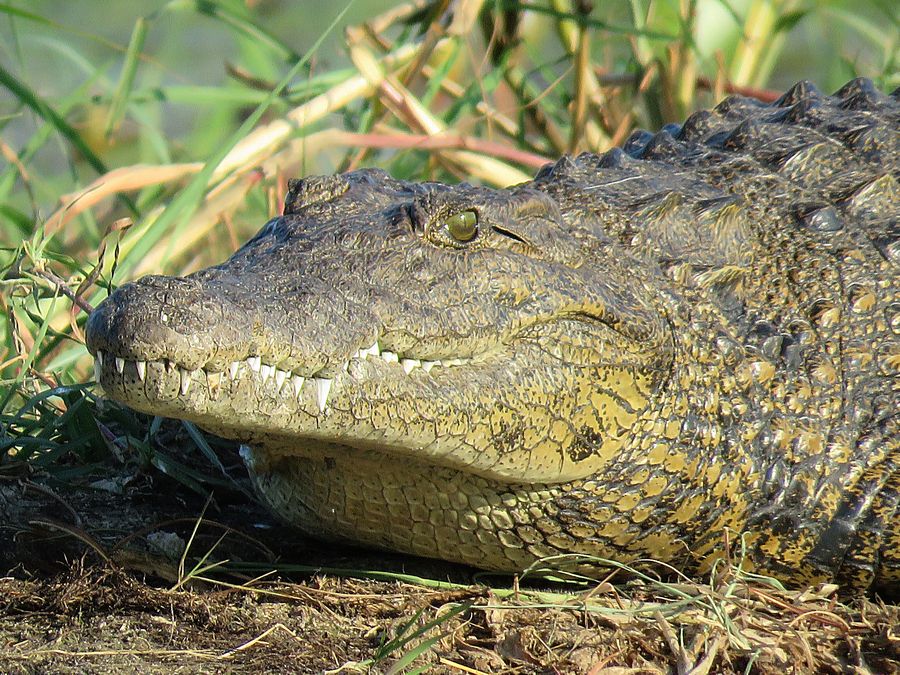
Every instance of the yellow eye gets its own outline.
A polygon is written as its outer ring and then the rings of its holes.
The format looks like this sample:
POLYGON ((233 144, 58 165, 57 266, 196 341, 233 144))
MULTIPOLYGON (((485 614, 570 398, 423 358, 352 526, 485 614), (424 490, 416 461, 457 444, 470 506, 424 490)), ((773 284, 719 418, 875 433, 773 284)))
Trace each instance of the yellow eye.
POLYGON ((449 233, 456 241, 463 242, 471 241, 475 236, 477 232, 477 215, 474 211, 468 210, 454 214, 445 219, 444 223, 449 233))

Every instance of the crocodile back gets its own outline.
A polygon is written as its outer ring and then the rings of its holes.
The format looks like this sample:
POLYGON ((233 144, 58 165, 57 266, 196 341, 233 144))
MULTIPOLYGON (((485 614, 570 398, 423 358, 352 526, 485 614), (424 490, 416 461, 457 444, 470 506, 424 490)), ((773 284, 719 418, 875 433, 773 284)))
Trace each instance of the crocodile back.
MULTIPOLYGON (((897 587, 900 527, 897 516, 900 443, 900 92, 881 94, 866 80, 851 81, 831 97, 802 81, 770 105, 738 95, 655 134, 637 131, 620 150, 562 160, 535 179, 577 222, 590 223, 592 238, 610 238, 662 275, 689 307, 661 300, 688 365, 672 376, 688 392, 682 429, 717 442, 720 461, 709 487, 724 479, 719 470, 752 457, 755 467, 741 478, 744 494, 729 494, 731 508, 747 504, 747 520, 731 520, 732 527, 763 533, 756 542, 757 558, 777 574, 809 580, 836 577, 850 587, 897 587)), ((683 437, 675 453, 689 457, 704 453, 683 437)), ((712 519, 698 526, 718 530, 723 521, 712 519)), ((694 550, 700 555, 718 545, 711 541, 694 550)))

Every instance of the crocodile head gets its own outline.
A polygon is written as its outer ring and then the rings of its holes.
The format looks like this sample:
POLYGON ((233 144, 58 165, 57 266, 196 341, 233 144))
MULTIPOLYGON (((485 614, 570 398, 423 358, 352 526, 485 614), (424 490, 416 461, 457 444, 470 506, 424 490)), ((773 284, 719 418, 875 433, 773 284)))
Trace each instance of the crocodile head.
POLYGON ((95 358, 98 379, 109 396, 141 411, 190 420, 213 432, 282 454, 317 456, 365 451, 401 464, 407 456, 507 483, 560 482, 593 474, 629 440, 631 427, 651 402, 671 359, 671 337, 662 316, 650 306, 642 275, 597 231, 587 236, 563 216, 555 200, 529 183, 509 190, 398 181, 377 170, 362 170, 335 177, 314 177, 292 183, 283 216, 274 219, 225 263, 185 277, 148 276, 120 288, 95 310, 87 326, 87 346, 95 358))

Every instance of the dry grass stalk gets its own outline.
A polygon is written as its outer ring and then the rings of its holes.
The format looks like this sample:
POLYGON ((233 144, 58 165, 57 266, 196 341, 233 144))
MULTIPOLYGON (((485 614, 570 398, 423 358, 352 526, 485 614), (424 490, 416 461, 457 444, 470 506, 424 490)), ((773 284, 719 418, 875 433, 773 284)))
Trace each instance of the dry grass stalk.
POLYGON ((72 219, 95 206, 106 199, 112 198, 119 193, 136 191, 150 186, 163 185, 178 182, 200 171, 204 167, 202 162, 180 163, 182 164, 152 165, 140 164, 114 169, 95 179, 85 188, 77 192, 64 195, 60 198, 61 205, 47 220, 45 227, 46 235, 51 235, 63 229, 72 219))

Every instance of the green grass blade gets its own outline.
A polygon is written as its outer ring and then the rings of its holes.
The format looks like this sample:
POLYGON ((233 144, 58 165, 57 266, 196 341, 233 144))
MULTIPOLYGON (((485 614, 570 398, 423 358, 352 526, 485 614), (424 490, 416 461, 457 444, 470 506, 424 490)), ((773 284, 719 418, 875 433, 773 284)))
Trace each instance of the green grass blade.
MULTIPOLYGON (((274 51, 287 62, 294 64, 303 61, 304 63, 308 60, 306 56, 301 56, 268 31, 252 21, 248 17, 240 15, 221 3, 211 0, 176 0, 167 5, 165 9, 173 9, 190 8, 199 13, 218 20, 241 33, 260 45, 265 46, 274 51)), ((330 27, 326 33, 330 32, 330 27)))
POLYGON ((418 657, 425 653, 441 639, 445 636, 440 634, 421 642, 397 660, 387 672, 387 675, 392 675, 403 672, 407 675, 424 672, 425 665, 410 671, 404 671, 418 657))
POLYGON ((430 630, 457 615, 470 609, 474 606, 474 601, 466 601, 439 615, 424 624, 419 628, 408 635, 404 635, 418 619, 423 610, 419 610, 413 617, 403 625, 394 639, 386 643, 376 652, 375 661, 383 659, 395 651, 401 649, 412 641, 422 636, 430 630))
POLYGON ((140 55, 143 49, 147 33, 147 19, 140 16, 135 23, 122 68, 121 76, 108 113, 105 128, 105 133, 108 137, 120 124, 133 87, 134 79, 140 55))
MULTIPOLYGON (((169 248, 179 239, 178 235, 200 203, 216 168, 236 144, 247 135, 286 88, 305 66, 327 37, 341 21, 354 2, 351 0, 301 59, 296 63, 262 102, 206 163, 204 167, 178 195, 135 245, 124 260, 119 261, 118 272, 127 273, 165 236, 169 235, 172 243, 169 248)), ((167 258, 172 252, 167 251, 167 258)))
POLYGON ((678 39, 678 35, 643 29, 634 26, 614 24, 579 13, 561 11, 538 4, 507 0, 498 4, 505 9, 514 9, 518 8, 532 12, 536 14, 552 17, 556 20, 565 20, 574 22, 578 25, 604 31, 609 33, 643 37, 653 40, 672 41, 678 39))
POLYGON ((4 203, 0 203, 0 215, 20 231, 23 237, 29 234, 33 225, 32 220, 28 215, 8 204, 4 203))
POLYGON ((24 19, 45 25, 55 27, 59 25, 38 14, 24 10, 20 8, 12 6, 7 3, 0 3, 0 12, 11 16, 24 19))
POLYGON ((45 314, 39 325, 38 331, 34 337, 34 343, 25 360, 22 364, 20 371, 16 379, 17 385, 22 383, 27 376, 29 371, 33 365, 40 350, 44 343, 44 340, 50 327, 50 321, 53 315, 59 296, 54 293, 49 310, 45 314))
POLYGON ((107 168, 103 162, 91 149, 85 142, 77 131, 66 122, 51 106, 26 85, 0 64, 0 85, 5 87, 25 105, 50 124, 76 148, 95 171, 101 174, 107 172, 107 168))

